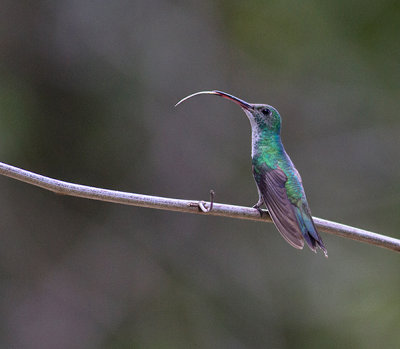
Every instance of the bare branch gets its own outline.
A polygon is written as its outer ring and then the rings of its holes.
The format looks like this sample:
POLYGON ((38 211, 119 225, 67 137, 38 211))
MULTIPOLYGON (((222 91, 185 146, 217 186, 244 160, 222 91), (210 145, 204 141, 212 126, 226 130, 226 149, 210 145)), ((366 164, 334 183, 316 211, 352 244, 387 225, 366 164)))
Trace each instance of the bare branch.
MULTIPOLYGON (((267 212, 261 216, 258 210, 254 208, 239 206, 214 203, 205 203, 197 200, 185 200, 168 198, 138 194, 104 189, 71 183, 58 180, 47 177, 6 164, 0 162, 0 174, 6 176, 40 187, 58 194, 80 197, 90 199, 143 207, 173 211, 220 216, 258 221, 272 222, 270 217, 267 212), (199 203, 210 208, 212 204, 212 209, 207 212, 203 212, 199 203)), ((314 217, 315 224, 322 231, 339 236, 375 245, 381 247, 400 252, 400 240, 349 226, 314 217)))

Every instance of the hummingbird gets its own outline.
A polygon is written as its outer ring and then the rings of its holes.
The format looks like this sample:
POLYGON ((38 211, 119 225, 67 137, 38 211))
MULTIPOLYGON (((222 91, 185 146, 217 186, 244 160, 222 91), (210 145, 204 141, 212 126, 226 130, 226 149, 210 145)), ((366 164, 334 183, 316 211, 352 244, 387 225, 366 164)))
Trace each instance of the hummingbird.
POLYGON ((210 91, 202 91, 189 95, 178 102, 175 107, 190 98, 202 94, 212 94, 228 99, 241 107, 250 121, 252 136, 251 156, 252 160, 252 170, 259 196, 258 202, 253 206, 262 214, 261 206, 265 204, 273 222, 284 239, 292 246, 298 249, 302 249, 305 241, 311 250, 315 252, 318 246, 328 258, 327 250, 315 226, 303 187, 300 175, 285 150, 281 140, 281 117, 277 109, 267 104, 252 104, 227 93, 216 90, 210 91))

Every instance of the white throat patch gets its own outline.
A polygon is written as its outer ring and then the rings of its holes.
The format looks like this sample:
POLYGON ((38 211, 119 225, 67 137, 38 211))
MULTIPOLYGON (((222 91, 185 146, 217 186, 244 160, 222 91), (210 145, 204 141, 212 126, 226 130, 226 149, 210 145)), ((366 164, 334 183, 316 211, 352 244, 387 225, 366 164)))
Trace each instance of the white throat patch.
POLYGON ((259 129, 257 124, 251 112, 243 108, 242 108, 244 111, 250 122, 252 134, 252 144, 251 155, 253 158, 255 151, 256 145, 258 142, 260 135, 259 129))

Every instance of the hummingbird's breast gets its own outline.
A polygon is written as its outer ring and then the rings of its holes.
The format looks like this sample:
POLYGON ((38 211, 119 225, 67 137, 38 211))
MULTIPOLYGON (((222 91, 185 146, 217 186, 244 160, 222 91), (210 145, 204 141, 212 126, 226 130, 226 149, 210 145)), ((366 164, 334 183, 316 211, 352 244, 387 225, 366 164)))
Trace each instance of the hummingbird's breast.
POLYGON ((252 132, 252 158, 257 157, 261 158, 268 166, 273 168, 276 163, 281 159, 287 156, 284 149, 279 135, 268 133, 270 132, 255 130, 253 127, 252 132))
POLYGON ((252 153, 253 165, 260 168, 265 167, 272 170, 278 168, 284 172, 287 178, 285 186, 289 200, 294 203, 305 196, 300 175, 296 169, 289 156, 286 152, 282 143, 279 135, 269 135, 266 137, 260 137, 259 133, 254 135, 253 132, 252 145, 252 153))

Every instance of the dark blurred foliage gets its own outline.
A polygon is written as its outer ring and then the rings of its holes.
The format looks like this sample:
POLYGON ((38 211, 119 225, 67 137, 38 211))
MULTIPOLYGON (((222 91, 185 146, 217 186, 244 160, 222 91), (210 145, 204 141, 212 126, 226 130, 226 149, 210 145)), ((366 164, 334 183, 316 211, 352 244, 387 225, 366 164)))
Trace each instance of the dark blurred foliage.
MULTIPOLYGON (((139 193, 190 199, 207 199, 209 188, 214 188, 219 202, 252 206, 258 198, 250 169, 250 130, 247 119, 237 106, 212 96, 200 96, 174 109, 173 105, 183 96, 204 89, 220 89, 252 102, 268 103, 278 107, 283 118, 283 140, 303 179, 314 215, 400 238, 400 125, 398 113, 400 106, 400 3, 396 1, 208 1, 19 1, 3 0, 0 4, 0 156, 4 162, 67 181, 139 193)), ((4 177, 0 179, 0 279, 0 347, 10 348, 396 348, 400 341, 399 256, 392 252, 322 233, 330 258, 291 248, 280 236, 273 225, 136 208, 61 196, 4 177)))

